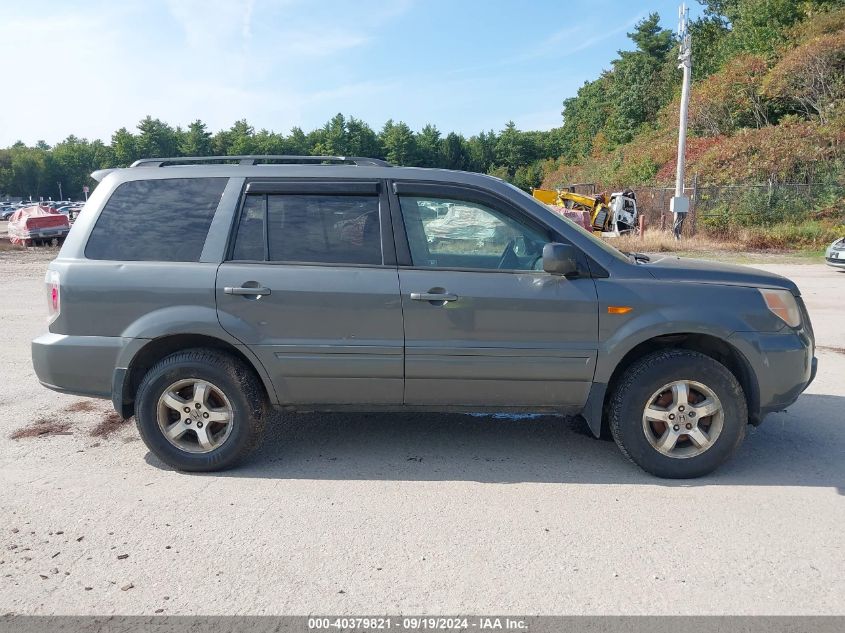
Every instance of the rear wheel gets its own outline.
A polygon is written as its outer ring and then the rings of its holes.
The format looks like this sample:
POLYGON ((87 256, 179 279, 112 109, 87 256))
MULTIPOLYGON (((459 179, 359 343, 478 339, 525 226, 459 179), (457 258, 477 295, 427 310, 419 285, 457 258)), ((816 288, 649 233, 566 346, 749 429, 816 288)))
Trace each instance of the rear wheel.
POLYGON ((614 439, 624 454, 646 471, 664 478, 690 478, 704 475, 712 471, 732 455, 744 439, 748 418, 747 407, 744 392, 735 377, 724 365, 701 353, 679 348, 653 353, 637 361, 630 367, 611 395, 609 411, 609 427, 614 439))
POLYGON ((136 422, 140 435, 151 452, 164 462, 180 470, 191 471, 213 471, 231 467, 248 455, 260 436, 266 411, 266 400, 256 375, 238 359, 216 350, 190 350, 174 354, 162 360, 147 372, 138 391, 135 407, 136 422))

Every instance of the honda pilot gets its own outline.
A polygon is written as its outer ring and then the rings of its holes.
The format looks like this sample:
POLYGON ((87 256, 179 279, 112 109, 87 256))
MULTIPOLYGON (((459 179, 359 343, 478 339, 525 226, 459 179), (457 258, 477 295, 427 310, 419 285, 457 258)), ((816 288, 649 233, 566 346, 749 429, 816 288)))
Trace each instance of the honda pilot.
POLYGON ((50 330, 31 343, 37 378, 50 390, 109 399, 124 419, 134 415, 141 438, 159 460, 184 471, 209 471, 234 466, 258 442, 270 409, 325 411, 530 412, 583 417, 594 435, 612 435, 625 457, 659 477, 686 478, 708 474, 737 450, 749 426, 795 402, 817 372, 812 327, 798 288, 788 279, 751 268, 672 257, 624 254, 506 182, 486 175, 444 170, 396 167, 371 158, 248 156, 140 160, 131 167, 94 173, 100 182, 46 274, 50 330))

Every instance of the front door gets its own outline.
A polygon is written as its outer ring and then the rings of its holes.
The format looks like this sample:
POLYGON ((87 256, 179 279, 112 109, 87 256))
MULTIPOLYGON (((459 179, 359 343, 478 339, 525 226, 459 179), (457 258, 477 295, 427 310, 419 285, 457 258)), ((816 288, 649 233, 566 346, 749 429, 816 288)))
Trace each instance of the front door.
POLYGON ((394 405, 403 403, 403 325, 391 230, 381 231, 382 221, 388 218, 386 197, 379 192, 380 182, 325 183, 277 181, 249 183, 238 221, 237 231, 227 260, 219 267, 216 288, 218 312, 222 326, 255 352, 272 378, 281 404, 311 405, 354 404, 394 405))
POLYGON ((591 278, 569 279, 542 271, 542 246, 555 238, 516 208, 493 197, 455 187, 397 183, 398 199, 411 261, 401 263, 399 272, 406 340, 405 403, 411 405, 443 405, 490 408, 501 407, 579 409, 585 403, 594 373, 597 350, 598 311, 595 286, 591 278))

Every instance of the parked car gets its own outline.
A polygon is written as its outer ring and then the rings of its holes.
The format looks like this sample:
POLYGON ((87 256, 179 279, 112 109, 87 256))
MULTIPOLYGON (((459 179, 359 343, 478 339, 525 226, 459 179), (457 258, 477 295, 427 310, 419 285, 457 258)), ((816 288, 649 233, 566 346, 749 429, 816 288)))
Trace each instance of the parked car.
POLYGON ((503 180, 466 172, 394 167, 373 158, 286 158, 282 165, 267 157, 222 158, 142 160, 129 168, 94 173, 101 182, 46 275, 50 331, 32 342, 33 363, 39 380, 52 390, 111 399, 121 417, 135 416, 140 435, 154 456, 180 470, 205 471, 230 467, 246 456, 259 437, 270 407, 287 410, 529 412, 581 414, 596 437, 608 431, 628 458, 660 477, 686 478, 707 474, 735 452, 750 425, 792 404, 816 376, 812 323, 794 282, 753 268, 677 258, 625 255, 503 180), (483 240, 467 240, 464 223, 438 222, 433 242, 426 231, 444 204, 473 208, 456 214, 485 230, 483 240))
POLYGON ((9 220, 7 231, 11 242, 28 246, 65 238, 68 234, 70 226, 67 216, 61 214, 45 206, 34 205, 19 209, 13 213, 9 220))
POLYGON ((0 220, 9 220, 12 215, 17 209, 18 208, 6 208, 1 211, 0 212, 0 220))
POLYGON ((840 238, 832 243, 826 250, 825 255, 825 260, 827 264, 833 267, 841 269, 845 269, 845 238, 840 238))

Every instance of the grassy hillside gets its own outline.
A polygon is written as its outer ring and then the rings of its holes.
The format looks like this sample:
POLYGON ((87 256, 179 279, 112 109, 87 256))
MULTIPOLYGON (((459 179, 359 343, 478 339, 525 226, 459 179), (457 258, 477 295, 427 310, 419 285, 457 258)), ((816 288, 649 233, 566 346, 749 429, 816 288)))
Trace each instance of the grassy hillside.
MULTIPOLYGON (((845 155, 845 8, 836 8, 836 3, 788 2, 796 12, 791 23, 778 28, 761 42, 748 37, 738 24, 709 15, 693 25, 693 64, 713 72, 694 81, 690 105, 690 135, 687 151, 688 174, 697 176, 699 184, 719 184, 751 182, 841 182, 845 155), (719 36, 707 35, 707 28, 720 30, 719 36)), ((596 182, 608 187, 640 185, 668 185, 674 183, 679 101, 680 70, 670 78, 677 88, 651 119, 642 120, 627 137, 616 132, 619 106, 611 101, 594 99, 595 85, 587 84, 575 99, 564 104, 565 129, 576 128, 586 139, 572 133, 565 136, 578 150, 545 165, 543 184, 548 187, 570 182, 596 182), (603 113, 601 127, 591 129, 581 114, 588 104, 603 113), (576 120, 565 120, 570 110, 576 120)), ((661 85, 667 64, 675 53, 674 46, 652 77, 652 87, 646 91, 667 92, 661 85)), ((614 84, 624 56, 597 83, 614 84)), ((780 4, 769 0, 731 3, 736 7, 780 4)), ((604 89, 605 94, 618 94, 620 90, 604 89)), ((731 16, 741 19, 738 11, 731 16)))
MULTIPOLYGON (((751 247, 805 246, 817 248, 844 233, 841 225, 845 203, 845 9, 842 2, 804 2, 772 0, 714 0, 706 3, 705 16, 692 24, 694 77, 689 114, 690 133, 686 153, 688 178, 695 178, 699 186, 756 183, 813 183, 812 195, 763 197, 755 191, 735 195, 699 222, 699 229, 713 236, 744 236, 751 247)), ((562 158, 543 165, 543 186, 551 188, 573 182, 593 182, 609 190, 626 186, 670 186, 674 184, 679 110, 680 71, 674 68, 676 49, 650 51, 638 42, 638 50, 621 56, 602 77, 585 85, 576 97, 564 103, 563 138, 569 150, 562 158), (635 62, 642 66, 638 74, 629 68, 635 62), (644 78, 628 86, 631 76, 644 78), (656 109, 652 102, 665 99, 656 109)), ((659 32, 655 22, 650 31, 653 40, 659 32)))

